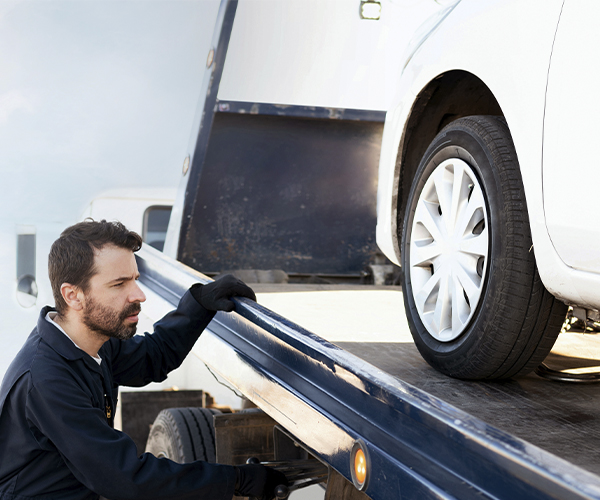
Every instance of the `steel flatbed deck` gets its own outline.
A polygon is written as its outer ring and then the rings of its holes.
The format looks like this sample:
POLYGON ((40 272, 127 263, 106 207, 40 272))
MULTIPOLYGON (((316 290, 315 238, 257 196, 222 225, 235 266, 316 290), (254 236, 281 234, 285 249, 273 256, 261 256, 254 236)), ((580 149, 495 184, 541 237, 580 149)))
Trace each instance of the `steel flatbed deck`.
MULTIPOLYGON (((260 305, 242 299, 233 314, 218 314, 202 338, 204 361, 281 425, 317 457, 351 481, 350 454, 355 442, 362 442, 370 457, 370 478, 364 493, 374 499, 412 498, 417 499, 557 499, 600 498, 600 462, 596 451, 600 433, 594 400, 600 386, 566 385, 545 380, 533 375, 517 380, 498 383, 462 382, 440 375, 426 365, 410 342, 330 342, 260 305)), ((174 303, 191 282, 202 280, 202 275, 153 251, 141 251, 138 260, 142 284, 174 303)), ((553 362, 558 362, 566 347, 559 343, 553 362)), ((372 310, 365 310, 364 314, 377 314, 372 310)))
MULTIPOLYGON (((262 302, 286 317, 293 316, 296 322, 302 322, 304 311, 322 308, 325 319, 318 316, 305 319, 313 324, 310 329, 381 370, 509 433, 554 454, 595 474, 600 475, 600 416, 598 412, 600 384, 563 383, 548 380, 533 374, 520 378, 497 382, 467 382, 446 377, 430 367, 422 358, 412 340, 401 305, 402 300, 400 287, 384 287, 315 285, 288 286, 259 284, 255 287, 262 302), (344 305, 352 300, 356 309, 364 302, 363 314, 368 314, 368 319, 359 320, 360 311, 350 318, 344 305)), ((566 332, 560 336, 546 363, 555 369, 600 370, 600 335, 566 332)))
MULTIPOLYGON (((337 344, 396 378, 412 385, 512 435, 528 442, 592 473, 600 476, 600 416, 598 410, 600 399, 600 384, 577 384, 556 382, 541 378, 534 374, 502 382, 477 382, 456 380, 440 374, 429 366, 420 356, 414 345, 402 343, 353 343, 337 344)), ((558 364, 559 355, 555 353, 548 359, 551 364, 558 364)), ((590 338, 590 343, 596 343, 600 339, 590 338)), ((569 337, 582 334, 562 334, 569 337)))

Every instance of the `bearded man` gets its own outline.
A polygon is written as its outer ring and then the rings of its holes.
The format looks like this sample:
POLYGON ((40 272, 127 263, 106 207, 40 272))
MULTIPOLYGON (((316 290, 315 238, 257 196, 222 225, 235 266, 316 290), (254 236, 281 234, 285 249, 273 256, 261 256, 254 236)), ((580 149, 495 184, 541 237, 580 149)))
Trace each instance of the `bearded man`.
POLYGON ((233 296, 241 296, 256 300, 253 291, 231 275, 207 285, 195 284, 185 293, 175 310, 156 323, 152 334, 135 335, 144 294, 137 283, 139 275, 134 254, 142 245, 141 237, 119 223, 89 220, 67 228, 53 245, 49 257, 49 273, 56 307, 43 307, 37 324, 5 375, 0 390, 0 499, 11 500, 56 499, 66 500, 97 499, 101 495, 110 499, 231 499, 234 494, 272 499, 277 484, 286 484, 285 475, 261 465, 231 466, 201 462, 178 464, 146 453, 138 457, 134 442, 125 434, 113 428, 118 386, 139 386, 164 380, 169 372, 178 367, 218 310, 234 310, 233 296))

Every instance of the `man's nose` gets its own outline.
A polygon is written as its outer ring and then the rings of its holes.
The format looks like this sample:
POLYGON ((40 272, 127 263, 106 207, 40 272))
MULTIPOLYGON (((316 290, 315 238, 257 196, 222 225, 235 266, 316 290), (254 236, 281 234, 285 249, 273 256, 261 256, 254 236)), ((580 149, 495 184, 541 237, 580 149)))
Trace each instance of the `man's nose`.
POLYGON ((143 302, 147 299, 145 295, 137 283, 138 282, 134 282, 134 290, 130 296, 130 302, 143 302))

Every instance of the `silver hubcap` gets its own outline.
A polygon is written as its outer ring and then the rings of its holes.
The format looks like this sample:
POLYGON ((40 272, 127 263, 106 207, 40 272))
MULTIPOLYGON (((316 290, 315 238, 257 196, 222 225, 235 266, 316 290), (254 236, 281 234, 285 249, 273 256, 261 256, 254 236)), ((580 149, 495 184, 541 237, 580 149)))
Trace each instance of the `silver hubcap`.
POLYGON ((478 305, 483 288, 488 254, 488 223, 486 207, 482 189, 472 169, 462 160, 453 158, 445 161, 436 168, 427 181, 417 203, 412 228, 410 246, 410 266, 409 270, 413 294, 419 316, 427 330, 437 341, 448 342, 458 338, 466 328, 478 305))

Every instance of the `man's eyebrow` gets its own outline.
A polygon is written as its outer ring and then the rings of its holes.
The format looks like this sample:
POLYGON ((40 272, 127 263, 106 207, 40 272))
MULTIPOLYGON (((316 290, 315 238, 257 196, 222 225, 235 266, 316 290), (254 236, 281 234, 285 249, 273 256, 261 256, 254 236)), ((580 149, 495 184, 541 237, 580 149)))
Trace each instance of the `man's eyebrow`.
POLYGON ((121 281, 125 281, 136 280, 140 277, 140 273, 139 272, 134 275, 124 276, 116 278, 107 282, 108 284, 117 282, 121 281))

